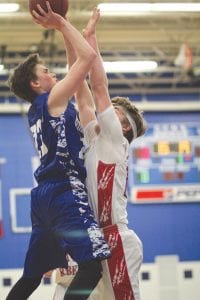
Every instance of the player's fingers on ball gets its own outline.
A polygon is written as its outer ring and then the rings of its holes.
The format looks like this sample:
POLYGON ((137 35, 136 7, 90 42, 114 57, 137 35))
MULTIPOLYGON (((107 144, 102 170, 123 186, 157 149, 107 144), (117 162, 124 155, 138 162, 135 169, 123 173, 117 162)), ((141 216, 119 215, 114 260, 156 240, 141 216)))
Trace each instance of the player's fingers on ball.
POLYGON ((45 10, 39 5, 41 4, 37 4, 37 8, 39 11, 41 15, 45 16, 47 14, 45 10))
POLYGON ((34 18, 34 20, 41 18, 41 16, 34 10, 33 9, 32 14, 34 18))
POLYGON ((52 9, 50 3, 47 1, 46 0, 46 5, 49 13, 50 11, 51 13, 52 9))

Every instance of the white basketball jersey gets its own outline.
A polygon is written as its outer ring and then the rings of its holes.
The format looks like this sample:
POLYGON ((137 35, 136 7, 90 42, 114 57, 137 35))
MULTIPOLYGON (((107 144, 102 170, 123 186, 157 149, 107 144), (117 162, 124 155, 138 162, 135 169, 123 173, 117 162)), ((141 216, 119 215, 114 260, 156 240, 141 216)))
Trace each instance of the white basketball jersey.
POLYGON ((90 205, 94 212, 96 218, 99 222, 100 226, 103 227, 113 224, 123 223, 128 224, 126 208, 127 204, 126 188, 128 169, 127 171, 128 149, 129 145, 127 140, 123 136, 121 125, 113 107, 111 106, 102 113, 98 115, 98 123, 100 127, 100 132, 97 136, 95 132, 96 121, 93 121, 88 124, 84 130, 85 142, 88 147, 86 151, 85 163, 87 171, 87 183, 90 205))

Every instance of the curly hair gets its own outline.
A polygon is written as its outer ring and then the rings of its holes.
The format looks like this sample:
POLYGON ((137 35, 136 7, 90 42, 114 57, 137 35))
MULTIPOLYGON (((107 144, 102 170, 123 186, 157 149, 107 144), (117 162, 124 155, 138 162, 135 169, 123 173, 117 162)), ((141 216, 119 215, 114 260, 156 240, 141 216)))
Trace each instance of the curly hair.
POLYGON ((132 129, 125 134, 125 136, 129 142, 130 143, 132 142, 133 138, 135 138, 141 136, 146 132, 147 126, 147 125, 144 119, 142 111, 138 111, 140 110, 131 102, 129 98, 117 96, 111 99, 113 106, 119 106, 123 108, 129 115, 133 120, 135 122, 137 131, 137 136, 135 137, 132 129))
POLYGON ((35 98, 37 95, 32 89, 30 85, 31 80, 36 80, 37 78, 36 74, 35 73, 35 68, 37 64, 41 64, 43 62, 42 61, 37 53, 28 56, 25 61, 24 61, 18 65, 10 76, 8 80, 8 85, 11 91, 19 98, 27 101, 31 103, 32 103, 35 98))

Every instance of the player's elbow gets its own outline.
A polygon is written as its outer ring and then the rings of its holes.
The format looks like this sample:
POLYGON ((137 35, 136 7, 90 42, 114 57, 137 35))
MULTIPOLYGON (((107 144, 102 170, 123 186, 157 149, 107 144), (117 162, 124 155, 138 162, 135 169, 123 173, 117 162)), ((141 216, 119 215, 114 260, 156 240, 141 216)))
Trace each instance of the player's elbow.
POLYGON ((89 70, 90 70, 97 55, 94 51, 92 51, 88 53, 83 57, 82 56, 81 61, 80 65, 84 66, 84 69, 87 71, 85 72, 89 72, 89 70))
POLYGON ((93 63, 97 56, 97 54, 91 47, 90 51, 88 51, 86 59, 87 59, 88 65, 89 63, 91 67, 93 63))

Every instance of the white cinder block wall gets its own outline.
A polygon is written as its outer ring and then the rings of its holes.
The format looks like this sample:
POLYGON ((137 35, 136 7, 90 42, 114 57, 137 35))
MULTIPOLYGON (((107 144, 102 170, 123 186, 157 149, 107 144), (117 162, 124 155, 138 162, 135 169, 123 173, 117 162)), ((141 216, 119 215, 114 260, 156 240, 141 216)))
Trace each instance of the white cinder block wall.
MULTIPOLYGON (((191 261, 187 262, 179 262, 178 256, 172 255, 168 256, 157 256, 155 259, 155 263, 149 263, 143 264, 140 273, 140 278, 141 300, 200 300, 200 262, 195 262, 191 261)), ((0 271, 0 299, 5 300, 6 296, 13 285, 22 274, 22 269, 5 269, 0 271)), ((38 300, 43 299, 48 300, 52 300, 55 287, 54 274, 51 279, 46 279, 29 299, 32 300, 38 300)))
POLYGON ((200 300, 200 261, 195 262, 191 261, 185 262, 179 262, 178 257, 179 256, 171 255, 169 256, 157 256, 155 259, 155 263, 147 264, 143 264, 141 269, 140 276, 140 280, 141 300, 200 300))

